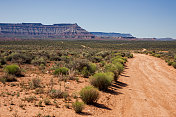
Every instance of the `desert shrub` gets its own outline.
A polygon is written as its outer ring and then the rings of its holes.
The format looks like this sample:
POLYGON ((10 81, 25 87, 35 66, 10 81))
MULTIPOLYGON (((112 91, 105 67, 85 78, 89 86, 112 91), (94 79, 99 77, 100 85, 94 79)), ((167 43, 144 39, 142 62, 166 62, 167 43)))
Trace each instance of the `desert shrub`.
POLYGON ((78 72, 83 74, 84 77, 87 77, 95 73, 96 69, 97 68, 95 63, 92 63, 90 62, 86 59, 76 59, 70 62, 68 67, 74 69, 72 70, 77 70, 78 72))
POLYGON ((89 63, 87 66, 83 67, 82 71, 80 72, 82 73, 84 77, 88 77, 93 74, 94 74, 97 68, 95 63, 89 63))
POLYGON ((35 89, 35 94, 43 94, 44 92, 43 88, 39 88, 35 89))
POLYGON ((58 75, 62 74, 63 75, 67 75, 69 71, 69 69, 65 67, 58 67, 60 68, 56 68, 54 72, 54 75, 58 75))
POLYGON ((124 67, 121 63, 117 62, 114 64, 110 63, 106 65, 105 66, 105 71, 108 72, 113 72, 115 76, 114 77, 115 82, 116 81, 119 75, 123 72, 124 68, 124 67))
POLYGON ((151 56, 155 56, 155 53, 151 53, 151 56))
MULTIPOLYGON (((114 51, 112 54, 115 56, 122 57, 122 53, 121 53, 114 51)), ((123 55, 125 55, 124 53, 123 55)))
POLYGON ((126 57, 122 57, 122 58, 125 62, 124 63, 128 62, 127 61, 127 58, 126 57))
POLYGON ((102 61, 103 57, 102 59, 102 56, 92 56, 94 57, 90 57, 91 61, 97 63, 101 61, 102 61))
POLYGON ((15 76, 10 74, 7 74, 1 78, 1 81, 3 81, 3 83, 6 82, 10 82, 17 81, 17 80, 15 76))
POLYGON ((121 62, 119 63, 123 64, 127 61, 126 60, 125 58, 113 58, 112 63, 114 64, 118 62, 121 62))
POLYGON ((86 59, 77 59, 79 58, 76 59, 72 61, 71 60, 68 67, 74 69, 74 70, 78 70, 80 73, 82 71, 83 67, 87 66, 89 63, 90 62, 86 59))
POLYGON ((70 62, 72 58, 68 56, 62 56, 60 57, 61 61, 65 61, 65 63, 69 63, 69 60, 70 62))
POLYGON ((66 101, 69 96, 69 93, 67 92, 63 92, 63 97, 66 101))
POLYGON ((72 103, 72 106, 75 112, 77 113, 81 113, 84 108, 84 103, 83 102, 75 101, 76 102, 72 103))
POLYGON ((45 69, 45 65, 44 64, 40 64, 39 67, 40 70, 44 71, 45 69))
POLYGON ((117 62, 114 64, 118 71, 118 74, 122 73, 124 69, 124 67, 121 63, 117 62))
POLYGON ((51 105, 51 103, 49 99, 48 98, 44 99, 45 106, 46 105, 51 105))
POLYGON ((97 53, 96 52, 96 56, 100 56, 104 58, 110 54, 108 51, 102 51, 97 53))
POLYGON ((99 93, 97 89, 91 86, 87 86, 80 91, 80 96, 84 103, 89 104, 91 104, 97 101, 99 97, 99 93))
POLYGON ((19 66, 14 64, 10 65, 8 65, 5 67, 5 71, 9 74, 19 76, 21 75, 21 70, 19 66))
POLYGON ((100 64, 101 67, 105 66, 106 62, 105 61, 101 61, 100 64))
POLYGON ((173 63, 172 61, 171 61, 169 61, 167 62, 170 67, 173 63))
POLYGON ((75 71, 72 69, 68 71, 68 75, 70 80, 75 80, 75 71))
POLYGON ((69 65, 64 62, 64 61, 60 61, 55 64, 55 69, 54 70, 57 68, 61 67, 65 67, 70 68, 68 67, 69 65))
POLYGON ((155 57, 160 58, 162 56, 159 54, 154 54, 155 57))
POLYGON ((26 97, 22 100, 29 102, 33 102, 37 100, 38 99, 34 96, 28 96, 30 97, 26 97))
POLYGON ((38 78, 33 78, 29 83, 29 85, 31 89, 40 88, 41 86, 41 80, 38 78))
POLYGON ((167 59, 164 61, 167 63, 170 61, 167 59))
POLYGON ((51 91, 50 89, 49 96, 52 98, 63 98, 63 94, 65 93, 60 90, 52 89, 51 91))
POLYGON ((117 71, 117 69, 115 65, 111 63, 107 64, 105 66, 105 71, 107 72, 111 72, 116 73, 117 71))
POLYGON ((2 57, 0 57, 0 65, 2 65, 6 64, 6 60, 2 57))
POLYGON ((38 103, 39 104, 35 106, 42 107, 44 107, 42 105, 42 101, 41 99, 38 103))
POLYGON ((4 85, 6 82, 6 78, 2 77, 0 77, 0 83, 1 81, 4 85))
POLYGON ((21 63, 26 63, 30 64, 32 59, 32 56, 31 55, 27 55, 23 53, 11 53, 10 55, 5 58, 9 61, 20 63, 23 64, 21 63))
POLYGON ((99 89, 100 90, 107 90, 108 88, 111 84, 114 78, 114 74, 112 72, 108 72, 106 73, 97 73, 93 75, 90 79, 90 81, 91 85, 92 85, 99 89))
POLYGON ((84 77, 88 77, 90 73, 89 72, 87 68, 88 67, 83 67, 82 71, 80 72, 82 73, 84 77))
POLYGON ((176 62, 173 62, 172 65, 176 70, 176 62))
POLYGON ((95 73, 95 72, 97 68, 95 63, 89 63, 87 67, 90 73, 95 73))
POLYGON ((52 52, 49 56, 50 61, 61 61, 61 57, 62 55, 57 54, 53 53, 52 52))
POLYGON ((128 58, 133 58, 133 54, 129 53, 125 53, 125 56, 128 58))
POLYGON ((46 60, 42 57, 37 57, 30 62, 35 65, 39 65, 43 64, 46 65, 46 60))
POLYGON ((111 64, 111 63, 106 65, 105 67, 105 71, 108 72, 113 72, 114 74, 118 74, 122 73, 122 72, 124 68, 122 64, 118 62, 117 62, 113 64, 111 64))
POLYGON ((50 57, 50 61, 61 61, 61 57, 59 56, 55 56, 57 55, 53 56, 55 55, 51 56, 50 57))

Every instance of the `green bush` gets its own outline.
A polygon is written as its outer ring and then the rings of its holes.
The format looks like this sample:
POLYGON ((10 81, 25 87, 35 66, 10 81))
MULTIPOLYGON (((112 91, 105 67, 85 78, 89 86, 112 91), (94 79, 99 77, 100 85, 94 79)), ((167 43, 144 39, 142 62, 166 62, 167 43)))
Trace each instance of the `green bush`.
POLYGON ((99 97, 99 93, 97 89, 92 86, 87 86, 80 91, 80 96, 84 103, 88 104, 92 104, 96 102, 97 101, 99 97))
POLYGON ((121 62, 119 63, 123 64, 128 60, 124 58, 114 58, 112 61, 113 65, 114 64, 118 62, 121 62))
POLYGON ((97 63, 101 61, 102 61, 103 57, 102 59, 102 56, 93 56, 92 58, 91 56, 91 61, 97 63))
POLYGON ((133 58, 133 54, 129 54, 131 55, 127 58, 133 58))
POLYGON ((62 56, 60 57, 61 61, 65 61, 65 63, 69 63, 69 60, 70 62, 72 58, 69 56, 62 56))
POLYGON ((167 62, 170 67, 173 63, 172 61, 171 61, 169 61, 167 62))
POLYGON ((32 60, 32 56, 31 55, 27 55, 23 53, 11 53, 10 55, 6 57, 6 60, 14 62, 21 63, 21 64, 24 63, 30 64, 32 60))
POLYGON ((97 68, 95 63, 89 63, 87 66, 83 67, 82 71, 80 72, 82 73, 84 77, 88 77, 93 74, 94 74, 97 68))
POLYGON ((113 63, 115 64, 111 64, 111 63, 106 65, 105 67, 105 71, 108 72, 112 72, 116 75, 118 75, 123 72, 124 68, 124 67, 121 63, 117 62, 113 63))
POLYGON ((60 75, 58 74, 67 75, 69 70, 69 69, 65 67, 60 67, 56 69, 55 68, 54 75, 60 75))
POLYGON ((86 59, 76 59, 72 61, 71 60, 68 67, 74 69, 74 70, 78 70, 81 74, 83 74, 84 77, 87 77, 95 73, 95 72, 97 68, 95 63, 92 63, 90 62, 86 59))
POLYGON ((88 65, 88 69, 90 72, 91 73, 95 73, 95 72, 97 68, 95 63, 89 63, 88 65))
POLYGON ((116 73, 117 71, 117 69, 115 65, 111 63, 107 64, 105 66, 105 71, 107 72, 111 72, 116 73))
POLYGON ((88 67, 83 67, 83 68, 81 72, 82 73, 84 77, 89 77, 90 73, 87 68, 88 67))
POLYGON ((164 61, 167 63, 170 61, 167 59, 164 61))
POLYGON ((125 53, 125 57, 129 58, 133 58, 133 54, 132 54, 128 52, 129 53, 125 53))
POLYGON ((61 55, 57 55, 56 53, 50 53, 49 58, 50 61, 61 61, 61 55))
POLYGON ((21 71, 19 66, 17 65, 11 64, 13 65, 8 65, 5 67, 5 71, 9 74, 18 76, 21 75, 21 71))
POLYGON ((108 51, 101 51, 97 53, 96 52, 96 56, 100 56, 104 58, 110 54, 108 51))
POLYGON ((100 90, 107 90, 108 88, 111 84, 113 80, 114 76, 115 75, 111 72, 107 72, 109 73, 97 73, 93 75, 90 79, 90 81, 91 85, 92 85, 99 89, 100 90))
POLYGON ((82 71, 83 67, 87 66, 89 63, 90 62, 86 59, 80 59, 78 58, 72 61, 70 61, 69 66, 69 68, 71 68, 75 70, 78 70, 80 73, 82 71))
POLYGON ((173 62, 172 65, 176 70, 176 62, 173 62))
POLYGON ((2 57, 0 57, 0 65, 2 65, 6 64, 6 62, 4 58, 2 57))
POLYGON ((106 62, 105 61, 101 61, 100 64, 101 67, 105 66, 106 62))
POLYGON ((117 62, 114 64, 118 71, 118 74, 121 74, 123 72, 124 68, 124 67, 121 63, 117 62))
POLYGON ((160 54, 155 54, 154 56, 158 58, 162 57, 161 56, 160 54))
POLYGON ((42 57, 37 57, 30 62, 35 65, 39 65, 43 64, 46 65, 46 60, 42 57))
POLYGON ((84 103, 82 102, 77 101, 73 103, 72 102, 72 106, 76 113, 81 113, 84 108, 84 103))

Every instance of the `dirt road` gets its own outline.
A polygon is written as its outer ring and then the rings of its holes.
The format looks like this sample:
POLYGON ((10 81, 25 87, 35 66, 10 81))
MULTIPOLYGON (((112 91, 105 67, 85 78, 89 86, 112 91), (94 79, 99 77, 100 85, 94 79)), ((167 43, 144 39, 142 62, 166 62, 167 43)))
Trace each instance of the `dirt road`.
POLYGON ((134 54, 134 58, 129 60, 129 62, 127 63, 127 67, 128 66, 123 75, 119 78, 119 82, 122 86, 122 88, 117 90, 123 94, 121 94, 113 97, 116 99, 113 99, 116 106, 108 113, 102 115, 102 116, 115 117, 115 116, 122 117, 141 117, 145 116, 150 117, 176 117, 176 70, 170 66, 169 66, 162 60, 161 59, 146 55, 138 54, 134 54))

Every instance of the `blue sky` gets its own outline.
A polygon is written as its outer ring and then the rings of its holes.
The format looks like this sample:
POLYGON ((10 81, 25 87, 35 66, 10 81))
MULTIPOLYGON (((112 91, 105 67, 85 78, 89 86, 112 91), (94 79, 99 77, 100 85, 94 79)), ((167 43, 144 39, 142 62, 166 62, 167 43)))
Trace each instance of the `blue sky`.
POLYGON ((176 0, 0 0, 0 23, 10 23, 33 22, 40 22, 44 24, 67 23, 76 23, 88 31, 96 31, 111 32, 130 33, 137 37, 169 37, 176 38, 176 0))

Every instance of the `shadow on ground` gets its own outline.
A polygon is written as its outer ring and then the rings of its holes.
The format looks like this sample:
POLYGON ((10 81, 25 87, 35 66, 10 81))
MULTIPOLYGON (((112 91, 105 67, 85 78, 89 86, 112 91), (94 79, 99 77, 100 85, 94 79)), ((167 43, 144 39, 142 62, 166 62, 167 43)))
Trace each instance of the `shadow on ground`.
POLYGON ((86 112, 82 112, 77 114, 82 115, 88 116, 86 115, 93 115, 90 113, 86 112))
MULTIPOLYGON (((119 81, 115 81, 108 90, 104 91, 107 93, 109 93, 115 95, 124 94, 122 93, 117 91, 118 89, 122 89, 124 87, 129 86, 127 84, 119 81)), ((125 76, 128 77, 130 76, 125 76)))
POLYGON ((131 76, 124 75, 120 75, 125 77, 129 77, 131 76))
POLYGON ((112 109, 104 105, 104 104, 95 103, 92 105, 98 108, 109 110, 113 110, 112 109))

